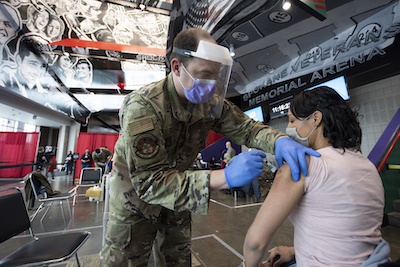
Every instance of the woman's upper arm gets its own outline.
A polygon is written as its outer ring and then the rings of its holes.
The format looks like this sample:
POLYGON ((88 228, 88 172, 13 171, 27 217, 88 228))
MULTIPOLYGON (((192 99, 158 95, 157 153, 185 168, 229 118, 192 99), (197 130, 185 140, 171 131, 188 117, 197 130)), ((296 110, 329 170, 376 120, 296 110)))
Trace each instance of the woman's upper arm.
MULTIPOLYGON (((301 176, 300 181, 296 182, 292 179, 290 167, 285 163, 278 171, 270 191, 267 196, 267 197, 259 211, 249 231, 248 235, 249 241, 255 244, 267 247, 275 232, 289 215, 303 194, 304 188, 305 177, 301 176)), ((307 161, 309 165, 309 156, 307 156, 307 161)))

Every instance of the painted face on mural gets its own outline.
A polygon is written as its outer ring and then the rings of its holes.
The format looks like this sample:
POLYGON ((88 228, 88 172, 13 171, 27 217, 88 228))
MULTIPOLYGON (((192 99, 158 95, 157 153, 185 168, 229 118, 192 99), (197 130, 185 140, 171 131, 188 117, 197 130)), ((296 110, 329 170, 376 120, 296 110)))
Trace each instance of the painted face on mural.
POLYGON ((40 12, 38 11, 34 17, 33 24, 36 28, 36 29, 40 31, 44 31, 45 27, 46 27, 49 21, 49 13, 45 11, 40 12))
POLYGON ((36 84, 39 83, 41 76, 42 78, 46 71, 46 64, 44 64, 40 57, 30 52, 29 55, 25 56, 22 60, 19 65, 19 71, 20 75, 24 78, 27 83, 28 86, 31 87, 36 84))
POLYGON ((102 2, 101 1, 93 0, 80 0, 80 4, 81 10, 84 16, 85 16, 89 19, 96 20, 98 20, 102 11, 100 10, 102 2))
POLYGON ((3 6, 5 10, 9 14, 7 17, 0 9, 0 45, 3 45, 13 37, 17 34, 16 33, 17 29, 14 28, 13 23, 17 23, 20 22, 19 16, 18 16, 16 11, 12 8, 9 6, 4 4, 3 6), (13 21, 10 20, 10 15, 13 21))
POLYGON ((90 73, 89 65, 85 63, 82 63, 76 66, 76 76, 81 79, 85 79, 85 78, 89 77, 90 73))
POLYGON ((61 32, 61 22, 56 19, 52 19, 47 26, 47 34, 50 38, 54 38, 59 36, 61 32))
POLYGON ((2 19, 4 18, 0 18, 0 44, 3 45, 10 39, 10 36, 14 35, 14 31, 10 21, 4 20, 2 19))
POLYGON ((58 64, 60 68, 65 70, 70 69, 72 65, 72 61, 71 61, 70 57, 62 55, 58 60, 58 64))

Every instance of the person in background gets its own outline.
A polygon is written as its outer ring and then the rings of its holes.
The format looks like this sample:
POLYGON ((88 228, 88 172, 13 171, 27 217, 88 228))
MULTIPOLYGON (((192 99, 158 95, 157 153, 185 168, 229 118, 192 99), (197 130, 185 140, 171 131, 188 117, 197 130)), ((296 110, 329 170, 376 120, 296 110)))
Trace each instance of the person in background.
POLYGON ((40 146, 38 149, 38 151, 36 159, 36 169, 40 169, 41 171, 43 168, 43 166, 47 161, 44 150, 44 147, 40 146))
POLYGON ((205 163, 202 158, 202 154, 200 153, 198 153, 197 157, 194 163, 195 167, 195 169, 199 170, 204 169, 205 169, 204 165, 205 163))
POLYGON ((50 146, 48 146, 45 154, 46 160, 49 165, 48 164, 46 178, 48 173, 52 173, 51 174, 53 180, 55 176, 54 171, 57 167, 57 163, 56 159, 55 154, 53 151, 53 148, 50 146))
POLYGON ((375 166, 356 149, 360 147, 361 137, 361 129, 357 118, 358 114, 331 88, 322 86, 308 91, 304 91, 295 96, 290 103, 286 133, 297 141, 316 150, 321 154, 320 158, 306 156, 310 175, 306 178, 302 175, 299 182, 293 181, 289 164, 285 164, 279 169, 271 189, 246 235, 244 246, 244 267, 272 266, 278 266, 295 258, 298 266, 376 266, 389 260, 390 248, 388 243, 382 239, 381 230, 384 208, 384 191, 381 179, 375 166), (268 261, 263 265, 261 261, 275 232, 288 216, 294 227, 294 247, 276 247, 270 250, 268 261), (278 254, 279 259, 274 262, 278 254))
POLYGON ((105 168, 107 164, 108 159, 109 161, 108 157, 113 157, 113 153, 105 147, 100 147, 102 148, 96 148, 94 152, 92 153, 92 157, 96 167, 100 167, 102 170, 103 175, 105 172, 105 168))
POLYGON ((227 159, 228 161, 236 155, 236 151, 232 146, 230 141, 227 141, 226 144, 226 151, 224 155, 224 159, 227 159))
POLYGON ((73 156, 72 151, 69 151, 69 152, 65 158, 66 170, 66 174, 69 175, 67 174, 72 174, 73 166, 73 156))
MULTIPOLYGON (((224 169, 228 166, 227 162, 228 164, 228 159, 221 158, 221 159, 220 169, 224 169)), ((234 190, 234 188, 225 188, 221 189, 221 191, 222 192, 226 194, 232 194, 234 190)))
MULTIPOLYGON (((258 176, 262 172, 264 153, 257 151, 250 151, 239 154, 233 163, 223 170, 189 170, 200 151, 204 148, 206 138, 210 130, 232 139, 235 143, 257 148, 276 155, 279 161, 289 161, 294 171, 294 179, 298 179, 299 173, 298 162, 305 162, 305 153, 320 154, 297 143, 283 133, 251 119, 225 97, 233 60, 227 48, 217 44, 208 32, 197 28, 191 28, 180 32, 174 39, 171 57, 171 72, 166 78, 143 87, 126 96, 119 113, 122 132, 115 145, 115 154, 113 160, 113 170, 110 177, 110 219, 107 226, 103 248, 100 254, 101 266, 147 266, 153 246, 156 255, 165 255, 155 259, 162 261, 159 266, 172 266, 177 267, 190 266, 191 258, 191 212, 199 214, 207 214, 211 190, 242 186, 258 176)), ((301 170, 307 175, 307 167, 305 163, 301 170)))
POLYGON ((228 161, 229 160, 224 158, 221 163, 221 169, 225 169, 228 165, 227 166, 228 161))
POLYGON ((87 168, 91 167, 92 155, 90 153, 89 149, 86 149, 84 154, 82 155, 80 161, 81 159, 81 169, 86 168, 87 168))
POLYGON ((220 168, 220 163, 216 161, 215 157, 213 157, 215 156, 211 157, 209 164, 210 164, 210 168, 211 170, 215 170, 220 168))
POLYGON ((107 157, 107 161, 105 165, 105 169, 104 174, 109 174, 111 172, 112 168, 112 156, 110 155, 107 157))

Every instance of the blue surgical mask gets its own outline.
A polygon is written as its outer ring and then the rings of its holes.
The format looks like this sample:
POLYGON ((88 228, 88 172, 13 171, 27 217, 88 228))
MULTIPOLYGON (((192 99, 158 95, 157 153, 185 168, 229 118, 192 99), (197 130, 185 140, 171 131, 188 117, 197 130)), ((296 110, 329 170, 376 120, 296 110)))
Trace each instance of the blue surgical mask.
POLYGON ((179 81, 183 87, 185 96, 187 100, 194 104, 199 104, 204 103, 211 99, 215 92, 216 81, 214 80, 202 79, 193 78, 190 74, 186 69, 182 63, 182 66, 186 73, 193 79, 193 83, 192 88, 189 89, 185 88, 180 79, 180 77, 178 77, 179 81))
POLYGON ((314 132, 317 127, 316 125, 314 128, 307 137, 302 137, 298 134, 297 129, 301 124, 311 117, 312 113, 294 128, 286 128, 286 134, 292 138, 297 142, 307 147, 310 147, 309 142, 309 138, 313 132, 314 132))

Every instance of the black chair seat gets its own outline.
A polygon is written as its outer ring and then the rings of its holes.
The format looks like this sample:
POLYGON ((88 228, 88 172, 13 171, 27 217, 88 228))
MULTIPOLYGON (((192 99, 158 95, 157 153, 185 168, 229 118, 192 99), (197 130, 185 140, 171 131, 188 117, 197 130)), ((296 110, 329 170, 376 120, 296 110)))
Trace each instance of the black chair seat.
POLYGON ((78 233, 70 233, 56 236, 42 237, 40 239, 32 241, 12 253, 0 261, 0 266, 17 266, 27 264, 34 266, 36 262, 40 265, 59 262, 63 261, 71 257, 90 236, 90 232, 80 232, 78 233))

